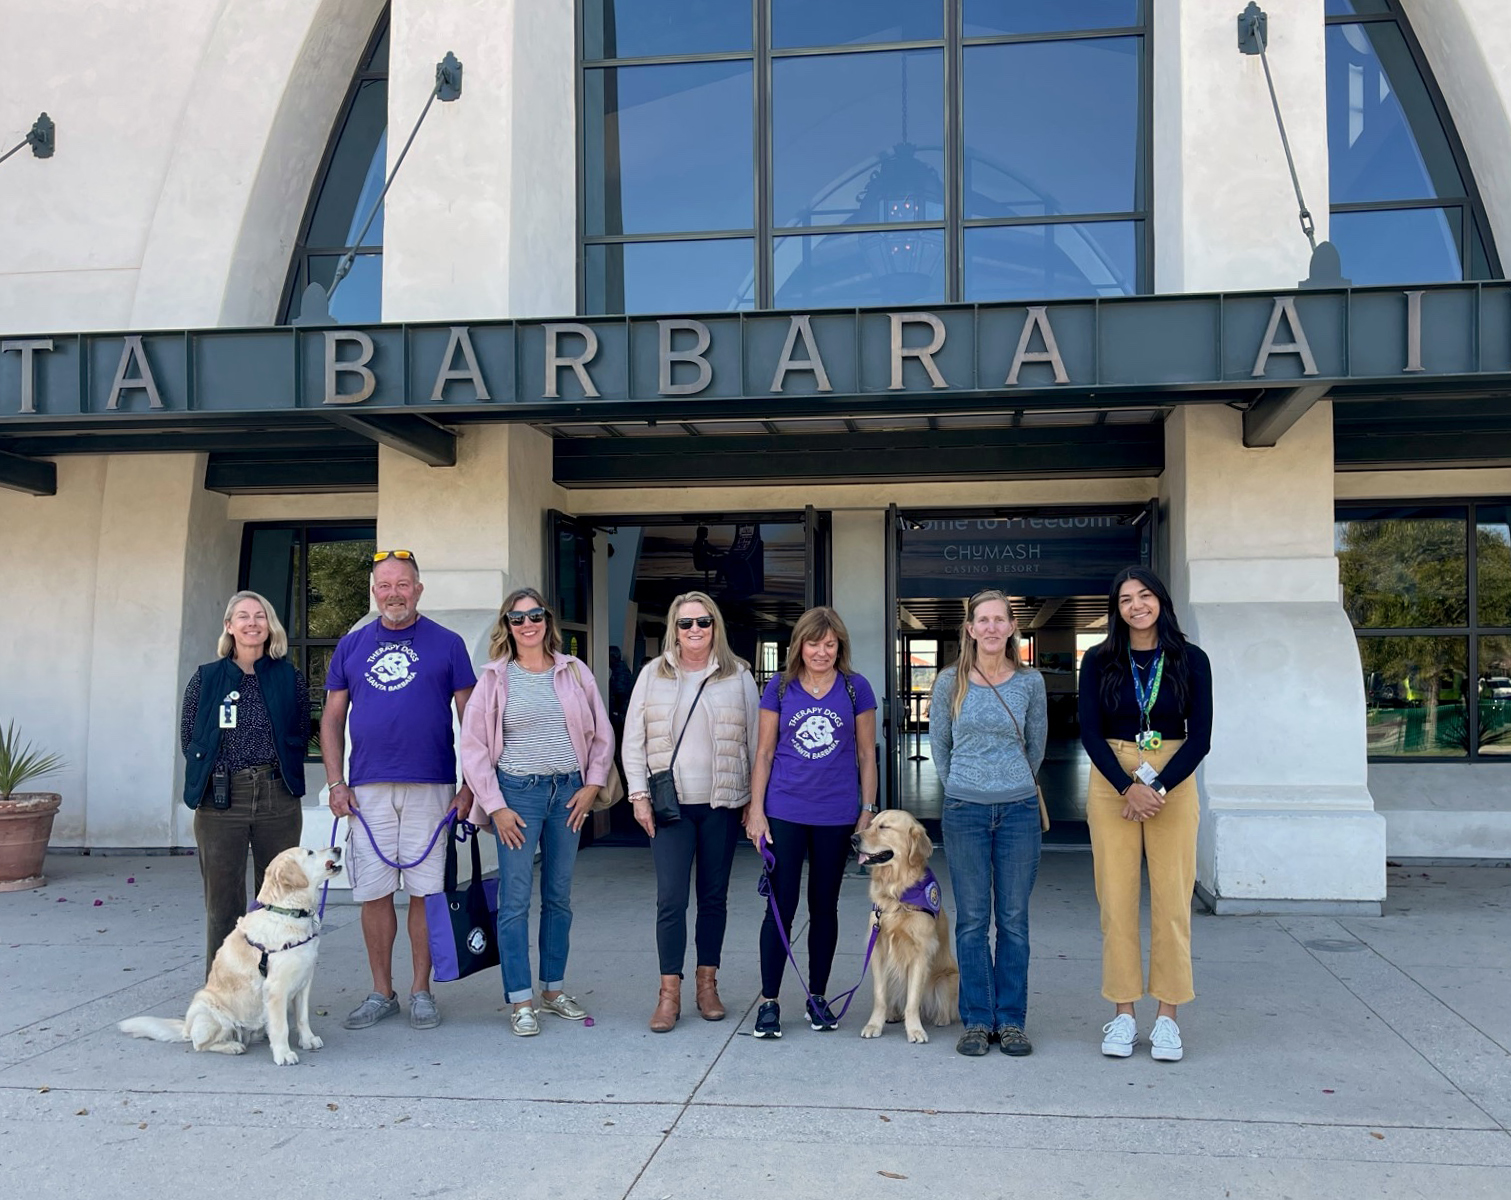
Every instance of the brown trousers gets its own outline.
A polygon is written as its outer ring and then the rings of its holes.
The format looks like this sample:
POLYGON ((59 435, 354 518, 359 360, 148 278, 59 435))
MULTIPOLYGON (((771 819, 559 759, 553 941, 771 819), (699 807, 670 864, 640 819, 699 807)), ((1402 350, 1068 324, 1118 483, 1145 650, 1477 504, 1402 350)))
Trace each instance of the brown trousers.
POLYGON ((254 868, 253 896, 260 890, 266 868, 276 855, 299 843, 302 830, 302 800, 292 795, 270 766, 235 773, 231 779, 231 806, 223 810, 213 809, 208 796, 195 811, 194 827, 206 907, 206 975, 222 942, 248 908, 246 882, 248 849, 252 856, 254 868))
MULTIPOLYGON (((1094 859, 1095 881, 1103 940, 1103 996, 1113 1003, 1133 1003, 1145 994, 1140 932, 1140 903, 1143 863, 1148 867, 1151 918, 1148 993, 1164 1003, 1179 1005, 1194 999, 1190 946, 1191 900, 1194 888, 1199 802, 1194 776, 1170 791, 1159 814, 1143 822, 1122 818, 1124 800, 1094 766, 1091 771, 1087 810, 1094 859)), ((1108 739, 1122 766, 1131 775, 1142 759, 1134 742, 1108 739)), ((1169 740, 1141 756, 1159 771, 1182 744, 1181 740, 1169 740)))

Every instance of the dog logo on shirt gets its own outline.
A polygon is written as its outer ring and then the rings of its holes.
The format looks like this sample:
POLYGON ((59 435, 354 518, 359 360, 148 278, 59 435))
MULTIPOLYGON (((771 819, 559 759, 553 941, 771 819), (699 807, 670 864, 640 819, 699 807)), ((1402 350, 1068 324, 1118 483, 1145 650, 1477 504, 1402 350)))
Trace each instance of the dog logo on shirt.
POLYGON ((410 645, 389 644, 380 646, 367 660, 366 680, 371 687, 378 691, 395 692, 407 687, 416 677, 415 665, 419 657, 410 645))
POLYGON ((837 749, 839 745, 834 715, 824 708, 808 708, 800 711, 792 717, 788 724, 793 731, 793 747, 803 757, 813 760, 825 758, 837 749))

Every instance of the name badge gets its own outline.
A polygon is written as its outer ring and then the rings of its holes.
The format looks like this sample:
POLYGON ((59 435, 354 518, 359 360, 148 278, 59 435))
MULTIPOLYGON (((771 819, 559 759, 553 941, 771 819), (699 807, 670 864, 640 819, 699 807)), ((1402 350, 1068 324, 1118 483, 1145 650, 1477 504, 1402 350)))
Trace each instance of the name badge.
POLYGON ((238 712, 236 703, 239 699, 239 692, 232 691, 219 706, 219 727, 224 730, 237 729, 238 712))

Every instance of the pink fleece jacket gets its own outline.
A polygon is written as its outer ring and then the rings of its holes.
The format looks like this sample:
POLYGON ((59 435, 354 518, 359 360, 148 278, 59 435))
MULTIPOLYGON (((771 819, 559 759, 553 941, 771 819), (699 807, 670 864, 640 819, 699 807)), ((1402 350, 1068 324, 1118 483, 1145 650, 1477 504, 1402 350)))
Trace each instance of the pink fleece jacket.
MULTIPOLYGON (((490 815, 506 806, 497 778, 497 762, 503 751, 503 715, 507 700, 507 661, 501 659, 488 662, 480 671, 478 681, 463 714, 460 739, 460 757, 463 776, 474 794, 474 823, 487 824, 477 809, 490 815)), ((585 783, 602 787, 607 783, 613 761, 614 739, 609 717, 589 666, 572 656, 558 653, 554 655, 553 683, 585 783)))

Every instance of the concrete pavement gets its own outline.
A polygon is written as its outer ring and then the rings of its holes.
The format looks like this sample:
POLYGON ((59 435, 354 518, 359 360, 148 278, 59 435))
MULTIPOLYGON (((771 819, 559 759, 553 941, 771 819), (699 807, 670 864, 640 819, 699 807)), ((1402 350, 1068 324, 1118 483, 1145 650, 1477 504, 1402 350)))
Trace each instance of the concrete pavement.
MULTIPOLYGON (((324 1048, 278 1069, 261 1043, 236 1059, 123 1037, 113 1023, 135 1013, 179 1015, 201 979, 202 907, 193 857, 50 857, 47 888, 0 898, 0 1174, 7 1197, 77 1197, 298 1195, 612 1198, 753 1197, 1385 1197, 1450 1194, 1458 1200, 1511 1197, 1511 869, 1395 868, 1382 918, 1196 917, 1197 1001, 1180 1014, 1188 1055, 1180 1064, 1103 1059, 1097 1047, 1111 1008, 1098 997, 1099 942, 1087 855, 1046 854, 1034 898, 1029 1059, 965 1059, 953 1053, 958 1024, 914 1048, 892 1026, 879 1042, 858 1039, 869 996, 836 1033, 816 1034, 799 1022, 802 994, 790 977, 783 998, 787 1037, 773 1044, 748 1037, 757 987, 755 855, 740 850, 721 983, 731 1018, 711 1024, 696 1017, 689 977, 681 1024, 666 1036, 645 1029, 656 991, 652 867, 646 850, 590 848, 578 860, 569 989, 595 1013, 592 1028, 546 1016, 538 1039, 511 1036, 496 973, 436 987, 445 1022, 437 1031, 413 1032, 402 1017, 356 1033, 339 1023, 370 985, 354 907, 328 911, 314 996, 324 1048)), ((863 879, 845 883, 840 987, 859 973, 867 911, 863 879)))

